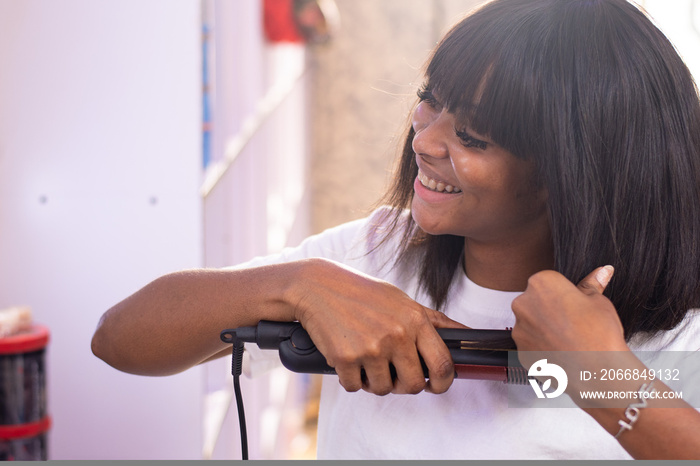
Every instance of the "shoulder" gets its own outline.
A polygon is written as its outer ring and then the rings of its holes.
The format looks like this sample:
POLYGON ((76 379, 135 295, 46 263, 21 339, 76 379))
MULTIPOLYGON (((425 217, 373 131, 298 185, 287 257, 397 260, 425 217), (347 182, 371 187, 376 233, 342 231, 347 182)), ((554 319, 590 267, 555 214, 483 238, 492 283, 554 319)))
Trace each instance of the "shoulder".
POLYGON ((372 263, 382 261, 390 261, 395 258, 397 253, 400 248, 403 228, 410 217, 410 212, 399 212, 389 207, 381 207, 370 213, 367 217, 355 220, 330 228, 319 233, 308 237, 297 246, 286 248, 278 253, 256 258, 237 267, 247 267, 299 260, 310 258, 323 258, 351 265, 372 263))
POLYGON ((410 216, 409 211, 398 211, 390 207, 382 206, 370 213, 367 217, 349 222, 326 230, 305 240, 300 247, 304 248, 315 249, 312 253, 322 255, 331 254, 331 259, 340 259, 344 257, 350 257, 357 254, 373 254, 385 249, 394 250, 401 242, 406 223, 410 216))

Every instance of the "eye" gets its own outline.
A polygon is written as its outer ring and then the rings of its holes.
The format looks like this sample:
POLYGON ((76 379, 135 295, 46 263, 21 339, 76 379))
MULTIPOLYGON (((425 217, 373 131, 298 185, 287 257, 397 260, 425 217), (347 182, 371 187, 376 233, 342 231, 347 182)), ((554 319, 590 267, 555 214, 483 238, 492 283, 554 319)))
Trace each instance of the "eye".
POLYGON ((440 104, 429 89, 425 87, 418 88, 417 95, 421 102, 424 102, 433 108, 439 108, 440 104))
POLYGON ((476 148, 481 150, 485 150, 488 144, 486 141, 480 140, 468 134, 467 132, 458 130, 455 129, 455 133, 460 140, 463 146, 470 148, 476 148))

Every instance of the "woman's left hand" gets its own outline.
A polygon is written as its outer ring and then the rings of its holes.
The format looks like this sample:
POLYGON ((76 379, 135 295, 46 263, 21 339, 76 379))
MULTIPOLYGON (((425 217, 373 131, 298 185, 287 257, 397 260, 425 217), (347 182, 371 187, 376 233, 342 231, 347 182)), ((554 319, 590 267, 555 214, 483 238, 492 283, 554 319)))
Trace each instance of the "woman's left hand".
MULTIPOLYGON (((524 367, 529 367, 543 356, 533 352, 543 352, 569 374, 566 394, 612 435, 618 435, 621 429, 619 420, 627 420, 625 408, 607 400, 589 400, 576 395, 583 389, 590 391, 622 392, 638 391, 641 382, 637 380, 585 380, 571 376, 583 369, 593 372, 603 367, 644 372, 645 366, 626 345, 623 328, 613 303, 602 294, 613 273, 612 267, 600 267, 587 276, 576 286, 559 273, 552 271, 542 271, 530 277, 526 291, 513 301, 512 308, 517 320, 511 334, 517 346, 520 360, 524 367)), ((697 433, 700 428, 700 413, 683 400, 672 397, 668 399, 650 399, 634 428, 619 437, 619 441, 632 457, 639 459, 700 459, 700 444, 697 433)), ((655 380, 654 390, 661 392, 672 390, 659 380, 655 380)))
POLYGON ((623 328, 612 302, 602 294, 610 280, 614 271, 611 266, 604 266, 594 270, 576 286, 558 272, 548 270, 540 272, 530 277, 525 292, 513 301, 512 306, 516 319, 512 332, 512 336, 517 345, 519 351, 624 351, 628 350, 624 337, 623 328))

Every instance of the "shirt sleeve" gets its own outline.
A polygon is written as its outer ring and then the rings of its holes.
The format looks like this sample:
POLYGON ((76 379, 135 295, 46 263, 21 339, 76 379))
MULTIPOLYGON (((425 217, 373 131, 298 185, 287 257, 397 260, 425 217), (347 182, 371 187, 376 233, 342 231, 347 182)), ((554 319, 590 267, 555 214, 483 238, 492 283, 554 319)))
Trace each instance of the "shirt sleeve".
POLYGON ((386 258, 386 250, 382 251, 376 248, 385 233, 383 228, 379 228, 386 220, 391 210, 385 206, 374 211, 370 216, 334 227, 307 238, 298 247, 286 248, 279 253, 256 257, 251 260, 231 267, 237 269, 242 269, 312 258, 323 258, 353 266, 361 262, 373 263, 386 258), (365 260, 370 253, 373 258, 365 260))

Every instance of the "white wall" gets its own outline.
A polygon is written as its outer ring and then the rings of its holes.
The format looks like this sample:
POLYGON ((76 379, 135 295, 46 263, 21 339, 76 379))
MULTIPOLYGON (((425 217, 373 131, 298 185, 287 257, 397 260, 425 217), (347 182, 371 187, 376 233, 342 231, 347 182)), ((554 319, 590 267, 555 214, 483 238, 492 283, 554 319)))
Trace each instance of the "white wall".
POLYGON ((659 27, 674 45, 695 77, 696 82, 700 82, 700 0, 642 0, 640 3, 659 27))
MULTIPOLYGON (((271 86, 304 65, 304 46, 268 47, 261 32, 261 2, 218 0, 0 0, 0 304, 0 308, 21 304, 32 306, 35 320, 48 326, 52 334, 47 354, 49 407, 54 423, 50 432, 49 458, 56 460, 97 459, 200 459, 208 420, 219 415, 227 415, 213 457, 221 460, 240 456, 236 410, 211 403, 218 391, 230 391, 230 363, 223 359, 172 377, 150 378, 119 373, 91 355, 90 339, 102 312, 161 274, 185 268, 228 265, 293 244, 308 234, 308 213, 305 200, 306 164, 305 82, 301 79, 265 124, 208 199, 201 199, 202 157, 201 7, 213 7, 215 17, 213 88, 213 159, 221 159, 227 144, 271 86)), ((289 453, 288 443, 298 425, 299 387, 284 369, 256 380, 243 381, 252 458, 285 458, 289 453)))
POLYGON ((201 368, 170 378, 147 378, 121 374, 91 355, 90 339, 99 317, 105 310, 157 276, 173 270, 202 265, 201 205, 198 190, 201 179, 201 106, 199 1, 191 0, 0 0, 0 297, 0 307, 26 303, 33 308, 35 320, 49 326, 52 334, 48 348, 49 410, 55 422, 50 432, 50 459, 170 459, 199 458, 201 446, 201 368))
MULTIPOLYGON (((230 169, 204 201, 205 266, 216 267, 239 263, 255 256, 276 252, 285 246, 298 244, 309 233, 306 168, 307 151, 306 80, 295 78, 305 67, 305 47, 301 44, 269 44, 264 39, 261 1, 206 0, 205 4, 206 16, 210 24, 213 55, 210 65, 213 71, 211 84, 213 165, 230 155, 229 143, 238 137, 246 123, 254 120, 259 122, 258 131, 237 157, 230 169), (279 85, 289 88, 268 116, 259 107, 279 85)), ((283 459, 295 456, 290 444, 300 431, 303 389, 303 378, 280 368, 269 373, 253 378, 242 377, 242 392, 246 413, 250 459, 283 459)), ((237 411, 234 403, 228 404, 231 394, 230 362, 228 358, 206 364, 205 424, 215 426, 205 429, 205 444, 212 459, 241 458, 237 411), (225 416, 218 437, 215 427, 219 416, 225 416)))

